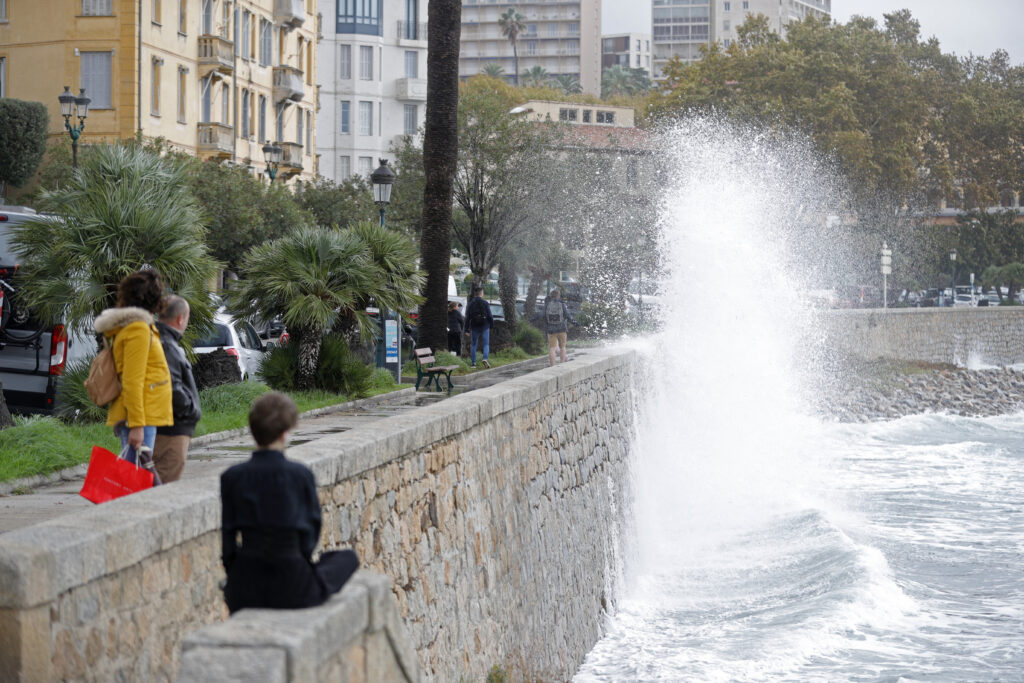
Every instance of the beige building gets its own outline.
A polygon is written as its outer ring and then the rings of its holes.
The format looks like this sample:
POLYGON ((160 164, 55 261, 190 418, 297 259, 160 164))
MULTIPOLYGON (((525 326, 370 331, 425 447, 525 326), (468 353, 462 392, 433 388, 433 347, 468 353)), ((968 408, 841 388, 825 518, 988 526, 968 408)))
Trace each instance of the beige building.
POLYGON ((620 107, 602 104, 595 105, 552 101, 532 100, 513 109, 513 113, 525 116, 530 120, 541 121, 560 121, 572 124, 591 125, 602 127, 634 128, 635 110, 630 107, 620 107))
POLYGON ((82 141, 111 140, 140 134, 147 139, 164 138, 169 146, 201 157, 231 161, 259 173, 265 168, 262 146, 266 140, 280 141, 283 152, 279 179, 298 175, 311 178, 316 172, 315 152, 317 19, 314 0, 0 0, 0 70, 4 96, 43 102, 49 108, 51 133, 65 134, 57 97, 67 85, 76 93, 83 87, 91 101, 82 141))
POLYGON ((517 42, 520 74, 538 65, 554 76, 568 75, 578 78, 583 91, 599 95, 601 84, 601 0, 568 0, 556 2, 549 0, 512 0, 499 4, 483 0, 463 0, 460 63, 460 78, 469 78, 481 72, 487 64, 495 64, 503 68, 509 82, 516 72, 512 44, 502 33, 497 19, 509 8, 514 8, 523 16, 526 30, 520 34, 517 42))

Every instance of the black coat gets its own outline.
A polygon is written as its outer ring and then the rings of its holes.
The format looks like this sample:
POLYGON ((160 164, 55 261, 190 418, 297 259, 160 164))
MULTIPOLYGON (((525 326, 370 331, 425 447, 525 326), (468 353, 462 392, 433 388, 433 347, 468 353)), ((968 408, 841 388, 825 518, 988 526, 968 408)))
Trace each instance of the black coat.
POLYGON ((447 323, 447 329, 450 334, 456 334, 460 335, 463 333, 465 320, 462 314, 456 309, 448 310, 447 323))
POLYGON ((319 564, 312 561, 312 554, 318 542, 321 525, 320 506, 313 474, 305 465, 286 459, 282 452, 270 450, 254 451, 249 461, 232 466, 221 474, 222 520, 222 559, 227 575, 225 599, 231 612, 247 607, 299 608, 319 605, 340 588, 358 567, 358 557, 350 550, 322 554, 319 564))
POLYGON ((170 373, 172 386, 172 404, 174 424, 172 426, 158 427, 156 433, 166 435, 192 435, 202 414, 197 386, 192 371, 192 367, 179 344, 182 334, 176 329, 158 321, 156 323, 164 353, 170 373))
POLYGON ((475 329, 480 330, 493 327, 494 322, 489 303, 481 297, 476 297, 471 299, 467 307, 466 315, 467 323, 470 329, 475 329))

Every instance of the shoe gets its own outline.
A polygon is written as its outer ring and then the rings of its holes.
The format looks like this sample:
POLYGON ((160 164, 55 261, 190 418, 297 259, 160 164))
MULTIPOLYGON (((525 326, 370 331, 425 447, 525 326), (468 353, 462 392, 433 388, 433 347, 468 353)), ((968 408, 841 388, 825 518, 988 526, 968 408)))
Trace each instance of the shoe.
POLYGON ((490 366, 488 360, 484 359, 482 362, 483 366, 486 368, 490 368, 490 366))
POLYGON ((477 367, 478 366, 474 363, 473 365, 472 363, 470 367, 473 369, 476 369, 477 367))

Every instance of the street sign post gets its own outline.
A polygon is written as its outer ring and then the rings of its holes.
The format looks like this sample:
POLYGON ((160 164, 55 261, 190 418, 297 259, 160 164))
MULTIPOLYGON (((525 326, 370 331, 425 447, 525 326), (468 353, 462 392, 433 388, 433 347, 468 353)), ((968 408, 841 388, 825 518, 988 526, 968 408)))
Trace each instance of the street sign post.
POLYGON ((891 257, 892 251, 888 248, 886 243, 884 241, 881 251, 881 272, 883 276, 883 308, 887 308, 887 278, 891 273, 891 257))

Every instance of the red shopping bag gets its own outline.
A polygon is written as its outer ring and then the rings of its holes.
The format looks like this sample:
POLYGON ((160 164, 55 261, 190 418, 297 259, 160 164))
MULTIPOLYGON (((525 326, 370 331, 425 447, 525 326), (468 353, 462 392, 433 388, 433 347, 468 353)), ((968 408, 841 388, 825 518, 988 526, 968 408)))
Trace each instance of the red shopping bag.
POLYGON ((101 503, 148 488, 153 487, 153 473, 128 461, 101 447, 94 445, 86 477, 80 495, 95 503, 101 503))

